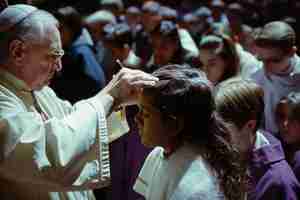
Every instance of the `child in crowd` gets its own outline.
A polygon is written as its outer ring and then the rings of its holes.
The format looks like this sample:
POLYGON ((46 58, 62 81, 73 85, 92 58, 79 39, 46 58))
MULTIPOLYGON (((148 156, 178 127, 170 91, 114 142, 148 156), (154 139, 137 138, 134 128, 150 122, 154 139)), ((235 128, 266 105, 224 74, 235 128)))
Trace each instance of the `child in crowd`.
POLYGON ((135 183, 134 190, 144 196, 146 200, 178 200, 207 199, 211 200, 230 199, 240 200, 244 198, 243 182, 245 174, 245 169, 239 159, 239 154, 234 150, 229 142, 229 133, 222 122, 214 114, 215 106, 212 94, 211 85, 203 73, 199 72, 198 70, 179 65, 168 65, 157 70, 152 74, 159 78, 159 82, 154 86, 144 89, 141 94, 139 100, 140 111, 136 117, 136 119, 140 132, 142 142, 145 146, 154 147, 153 151, 149 154, 135 183))
POLYGON ((200 59, 203 65, 202 67, 206 74, 209 80, 215 85, 229 78, 237 75, 240 71, 239 62, 239 57, 235 45, 232 40, 228 37, 224 35, 208 35, 203 37, 199 45, 200 53, 200 59))
POLYGON ((261 116, 264 110, 263 91, 257 84, 249 80, 244 80, 240 78, 232 78, 220 84, 215 96, 216 106, 217 113, 223 118, 225 122, 229 123, 232 131, 232 140, 236 147, 240 151, 243 160, 247 163, 248 169, 248 199, 251 200, 293 200, 299 199, 300 186, 291 168, 285 159, 283 150, 280 141, 270 134, 258 128, 261 122, 261 116))
POLYGON ((286 148, 285 149, 287 154, 288 160, 290 163, 298 180, 300 180, 300 93, 296 93, 292 92, 287 97, 282 99, 279 103, 277 107, 276 113, 276 117, 278 124, 280 135, 286 148))

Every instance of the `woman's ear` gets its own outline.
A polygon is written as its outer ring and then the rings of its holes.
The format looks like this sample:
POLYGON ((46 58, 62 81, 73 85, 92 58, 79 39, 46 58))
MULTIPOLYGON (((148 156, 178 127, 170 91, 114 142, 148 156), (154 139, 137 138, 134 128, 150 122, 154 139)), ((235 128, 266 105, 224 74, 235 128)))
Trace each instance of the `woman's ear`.
POLYGON ((293 56, 297 51, 297 47, 295 46, 293 46, 291 50, 290 50, 288 55, 291 56, 293 56))
POLYGON ((169 117, 166 124, 169 124, 167 125, 169 130, 169 131, 172 137, 173 136, 177 136, 184 128, 184 118, 179 116, 176 117, 170 116, 169 117))
POLYGON ((254 131, 257 126, 257 120, 250 120, 246 123, 245 127, 249 130, 253 130, 254 131))

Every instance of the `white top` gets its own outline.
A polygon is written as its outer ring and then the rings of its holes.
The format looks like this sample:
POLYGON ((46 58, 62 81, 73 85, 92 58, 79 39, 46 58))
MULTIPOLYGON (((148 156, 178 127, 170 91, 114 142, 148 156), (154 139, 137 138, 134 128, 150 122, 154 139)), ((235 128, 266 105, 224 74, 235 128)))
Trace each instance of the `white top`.
POLYGON ((201 156, 201 155, 188 146, 183 146, 175 152, 169 157, 165 158, 163 154, 164 150, 160 147, 156 147, 148 156, 141 170, 134 186, 134 190, 145 197, 148 200, 215 200, 225 199, 219 189, 219 184, 216 178, 216 173, 210 168, 208 164, 201 156))
POLYGON ((243 49, 243 47, 239 44, 238 43, 235 45, 239 58, 240 72, 240 76, 243 78, 249 78, 251 75, 252 74, 256 72, 257 70, 262 69, 263 65, 264 64, 260 61, 256 59, 256 57, 249 52, 243 49))

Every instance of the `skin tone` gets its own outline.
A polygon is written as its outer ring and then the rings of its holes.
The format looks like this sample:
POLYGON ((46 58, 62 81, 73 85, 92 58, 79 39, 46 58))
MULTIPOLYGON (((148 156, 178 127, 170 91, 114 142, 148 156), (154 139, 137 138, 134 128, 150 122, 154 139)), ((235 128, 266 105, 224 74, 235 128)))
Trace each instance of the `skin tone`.
POLYGON ((110 22, 105 23, 95 22, 93 23, 91 23, 86 25, 90 33, 94 43, 96 43, 100 40, 101 40, 103 33, 102 34, 103 30, 103 27, 110 22))
POLYGON ((225 71, 226 65, 226 64, 223 58, 215 53, 214 50, 208 49, 201 49, 200 52, 201 57, 200 58, 201 63, 202 61, 203 66, 203 70, 206 74, 208 79, 215 85, 219 83, 225 71))
POLYGON ((138 102, 139 102, 139 107, 140 111, 136 116, 136 120, 139 130, 141 140, 144 145, 148 147, 152 147, 159 146, 163 147, 168 154, 168 148, 170 144, 174 144, 176 140, 176 135, 182 130, 181 126, 179 129, 176 125, 176 120, 167 120, 159 110, 153 106, 153 98, 142 94, 140 94, 138 102))
POLYGON ((276 117, 279 127, 280 134, 284 141, 288 144, 299 144, 300 142, 300 121, 295 120, 290 118, 289 115, 289 111, 290 113, 289 107, 287 101, 283 100, 278 104, 276 111, 276 117))
POLYGON ((177 42, 174 42, 172 39, 168 38, 163 38, 157 34, 154 34, 152 37, 152 41, 154 49, 154 60, 155 64, 164 65, 169 63, 169 62, 172 58, 174 54, 178 49, 179 48, 177 42))
POLYGON ((232 132, 232 141, 233 143, 242 155, 244 159, 244 160, 248 160, 248 159, 251 154, 251 152, 254 147, 255 142, 256 138, 256 132, 255 128, 256 124, 256 120, 249 120, 242 128, 238 128, 236 125, 232 124, 229 125, 229 127, 232 132))
POLYGON ((143 12, 142 19, 142 24, 143 24, 145 29, 147 32, 151 32, 160 21, 161 19, 161 17, 155 13, 147 12, 143 12))
POLYGON ((18 78, 22 80, 33 90, 39 90, 43 87, 50 84, 50 82, 56 71, 60 71, 62 67, 61 60, 63 53, 60 36, 59 32, 55 25, 51 25, 44 29, 46 38, 43 38, 39 41, 15 40, 11 42, 10 47, 10 59, 13 63, 17 70, 14 73, 18 78))
POLYGON ((267 73, 276 74, 278 74, 283 73, 287 71, 290 65, 290 59, 295 53, 297 49, 294 47, 290 52, 286 53, 282 52, 280 49, 272 48, 264 48, 257 46, 255 48, 258 59, 261 60, 264 64, 264 68, 267 73))

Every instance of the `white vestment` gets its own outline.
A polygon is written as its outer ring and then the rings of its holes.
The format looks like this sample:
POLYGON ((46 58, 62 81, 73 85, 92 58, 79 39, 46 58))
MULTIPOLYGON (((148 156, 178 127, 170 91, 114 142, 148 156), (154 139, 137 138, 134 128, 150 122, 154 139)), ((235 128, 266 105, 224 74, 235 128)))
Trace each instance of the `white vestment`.
POLYGON ((0 200, 16 200, 20 199, 25 200, 45 200, 49 199, 54 200, 80 200, 95 199, 91 189, 107 186, 110 181, 109 156, 107 127, 106 118, 103 107, 97 96, 77 103, 73 106, 68 102, 60 100, 49 87, 45 87, 38 91, 32 93, 28 91, 25 83, 7 72, 0 70, 0 200))

